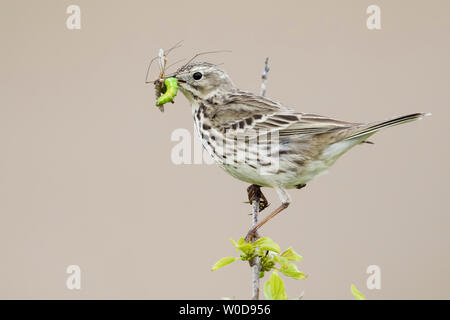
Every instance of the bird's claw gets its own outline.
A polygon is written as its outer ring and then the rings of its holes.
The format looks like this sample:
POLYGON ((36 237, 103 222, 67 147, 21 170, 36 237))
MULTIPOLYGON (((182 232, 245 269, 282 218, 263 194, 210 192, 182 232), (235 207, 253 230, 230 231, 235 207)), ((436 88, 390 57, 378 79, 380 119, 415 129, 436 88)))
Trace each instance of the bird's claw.
POLYGON ((263 211, 263 210, 269 206, 269 204, 263 193, 261 192, 260 187, 261 186, 256 185, 252 184, 254 185, 250 185, 247 189, 249 202, 247 203, 252 204, 253 202, 253 198, 254 200, 255 196, 259 198, 260 199, 259 206, 259 212, 263 211))
POLYGON ((270 205, 267 201, 267 200, 265 201, 260 201, 259 205, 259 209, 260 213, 262 211, 270 205))
POLYGON ((252 228, 252 229, 249 230, 245 238, 245 242, 250 243, 248 242, 253 242, 259 238, 260 238, 259 234, 258 234, 257 230, 256 230, 252 228))

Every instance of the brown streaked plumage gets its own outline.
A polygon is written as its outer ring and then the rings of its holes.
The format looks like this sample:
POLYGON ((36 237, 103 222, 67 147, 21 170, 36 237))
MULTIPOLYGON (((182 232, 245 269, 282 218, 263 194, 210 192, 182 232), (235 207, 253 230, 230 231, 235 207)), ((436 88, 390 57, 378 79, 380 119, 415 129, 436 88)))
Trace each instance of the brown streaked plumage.
POLYGON ((381 129, 423 118, 424 113, 415 113, 385 121, 379 121, 367 124, 342 121, 314 114, 296 112, 292 109, 265 97, 238 89, 224 71, 211 63, 197 62, 183 66, 174 75, 178 80, 180 89, 192 105, 192 112, 196 130, 202 140, 203 145, 217 163, 227 172, 236 178, 258 186, 271 187, 277 191, 282 204, 257 225, 248 232, 246 240, 251 239, 262 225, 289 205, 290 198, 285 189, 301 188, 316 176, 324 172, 343 154, 354 146, 364 142, 372 135, 381 129), (271 149, 265 153, 255 152, 256 148, 271 149), (262 170, 268 167, 273 168, 263 174, 262 170), (241 137, 245 137, 242 144, 237 143, 241 137), (277 163, 274 170, 272 165, 276 157, 277 163), (263 137, 270 137, 273 141, 264 140, 263 137), (245 153, 244 159, 235 160, 245 153), (275 135, 277 140, 273 143, 275 135))

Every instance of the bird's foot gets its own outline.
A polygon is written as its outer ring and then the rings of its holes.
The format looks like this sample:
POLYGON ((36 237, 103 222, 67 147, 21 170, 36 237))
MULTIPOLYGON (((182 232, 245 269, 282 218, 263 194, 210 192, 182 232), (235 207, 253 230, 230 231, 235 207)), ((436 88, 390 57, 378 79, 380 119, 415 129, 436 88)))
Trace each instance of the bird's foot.
POLYGON ((257 229, 251 228, 248 232, 245 238, 245 242, 250 243, 248 242, 253 242, 260 238, 259 233, 258 235, 257 229))
POLYGON ((261 187, 257 185, 253 184, 247 188, 249 203, 252 204, 255 197, 257 197, 260 199, 259 208, 259 212, 263 211, 263 210, 269 206, 269 204, 266 198, 262 192, 261 191, 261 187))

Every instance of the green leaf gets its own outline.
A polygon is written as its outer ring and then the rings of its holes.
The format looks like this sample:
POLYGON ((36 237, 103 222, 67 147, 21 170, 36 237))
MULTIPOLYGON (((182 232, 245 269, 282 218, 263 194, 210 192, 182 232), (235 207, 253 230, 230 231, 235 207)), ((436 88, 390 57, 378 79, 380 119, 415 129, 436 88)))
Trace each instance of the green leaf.
POLYGON ((255 246, 260 248, 260 250, 267 251, 273 251, 277 253, 280 253, 280 247, 271 239, 267 237, 264 237, 259 239, 253 243, 254 245, 255 246))
POLYGON ((351 291, 354 296, 356 299, 357 300, 365 300, 365 296, 359 291, 356 288, 352 283, 351 287, 351 291))
POLYGON ((281 254, 281 256, 286 258, 290 261, 297 261, 297 262, 302 260, 304 258, 297 253, 290 247, 281 254))
POLYGON ((238 246, 238 249, 246 255, 250 255, 252 253, 253 249, 253 245, 250 243, 245 243, 245 244, 238 246))
POLYGON ((224 257, 214 264, 211 270, 214 271, 227 265, 237 260, 237 258, 233 257, 224 257))
POLYGON ((289 264, 289 260, 287 258, 280 256, 274 255, 273 259, 277 262, 280 263, 281 266, 287 265, 289 264))
POLYGON ((287 300, 287 297, 284 286, 284 283, 280 276, 274 271, 271 276, 269 280, 265 282, 264 287, 264 293, 266 297, 266 299, 273 300, 287 300))
POLYGON ((231 237, 229 240, 233 245, 235 247, 239 246, 238 245, 231 237))
POLYGON ((282 265, 280 269, 279 268, 280 272, 281 272, 287 276, 296 279, 302 279, 300 280, 306 279, 307 276, 303 273, 299 271, 296 265, 292 263, 287 263, 289 264, 282 265))
POLYGON ((230 240, 237 250, 239 250, 245 254, 245 255, 249 255, 253 249, 253 244, 251 243, 246 243, 244 239, 245 238, 240 238, 238 242, 237 243, 232 239, 230 237, 229 241, 230 240))
POLYGON ((264 287, 264 294, 267 300, 274 300, 271 293, 271 289, 270 285, 269 280, 265 282, 264 287))

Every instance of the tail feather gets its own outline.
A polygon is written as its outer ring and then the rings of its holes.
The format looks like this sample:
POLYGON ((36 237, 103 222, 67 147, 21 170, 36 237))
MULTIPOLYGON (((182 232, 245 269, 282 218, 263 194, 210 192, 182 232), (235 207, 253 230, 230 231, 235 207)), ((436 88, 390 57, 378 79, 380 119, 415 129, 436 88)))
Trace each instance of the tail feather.
POLYGON ((366 125, 356 132, 345 139, 346 140, 352 139, 364 136, 370 135, 381 129, 394 126, 405 123, 421 119, 425 116, 432 115, 428 113, 415 113, 399 117, 389 120, 366 125))

